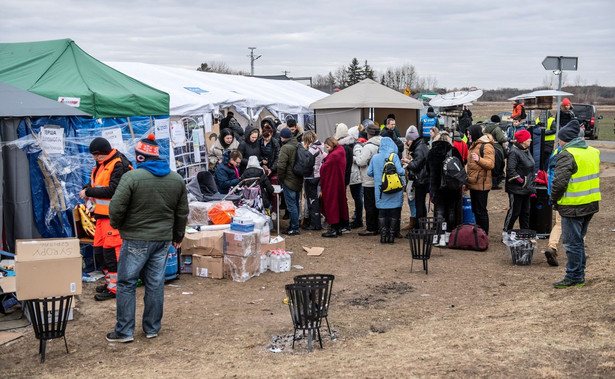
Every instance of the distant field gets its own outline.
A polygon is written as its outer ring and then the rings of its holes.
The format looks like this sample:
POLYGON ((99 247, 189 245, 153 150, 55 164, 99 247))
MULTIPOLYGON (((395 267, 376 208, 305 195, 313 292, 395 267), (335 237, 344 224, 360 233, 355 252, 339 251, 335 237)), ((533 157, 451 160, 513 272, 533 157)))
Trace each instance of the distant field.
MULTIPOLYGON (((473 118, 475 122, 486 120, 491 117, 491 115, 507 111, 512 111, 512 106, 511 102, 475 102, 471 108, 473 114, 473 118)), ((614 128, 615 116, 615 105, 600 105, 602 106, 597 106, 598 114, 603 116, 603 120, 600 120, 599 139, 602 140, 615 140, 614 128)))

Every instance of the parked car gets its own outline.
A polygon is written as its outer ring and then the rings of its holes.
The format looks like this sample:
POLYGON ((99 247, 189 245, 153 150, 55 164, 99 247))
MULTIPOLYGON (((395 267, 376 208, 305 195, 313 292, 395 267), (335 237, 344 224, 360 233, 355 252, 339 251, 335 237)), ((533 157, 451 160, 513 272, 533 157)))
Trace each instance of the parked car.
MULTIPOLYGON (((499 124, 500 127, 505 133, 508 128, 508 127, 512 125, 512 120, 511 115, 512 117, 512 112, 500 112, 496 114, 501 118, 501 120, 499 124)), ((493 123, 490 118, 488 118, 482 123, 486 123, 488 124, 493 123)))
POLYGON ((603 117, 601 115, 597 115, 597 111, 595 106, 590 104, 572 104, 573 108, 572 110, 576 116, 577 120, 585 126, 585 137, 591 139, 597 139, 599 134, 599 127, 600 121, 603 117))

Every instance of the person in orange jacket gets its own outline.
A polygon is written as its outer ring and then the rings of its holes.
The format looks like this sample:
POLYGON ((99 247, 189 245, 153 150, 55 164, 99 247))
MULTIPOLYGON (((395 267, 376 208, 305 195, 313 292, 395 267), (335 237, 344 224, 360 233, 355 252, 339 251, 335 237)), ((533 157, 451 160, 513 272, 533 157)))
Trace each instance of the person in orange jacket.
POLYGON ((524 103, 521 102, 521 100, 517 100, 513 101, 513 111, 511 117, 514 120, 520 120, 524 119, 523 115, 523 111, 524 103))
POLYGON ((97 137, 90 143, 89 150, 97 164, 92 171, 90 182, 78 193, 83 200, 91 199, 95 205, 93 215, 96 221, 96 228, 94 238, 94 250, 95 260, 102 263, 106 284, 97 286, 95 300, 102 301, 116 298, 117 274, 117 264, 122 241, 118 230, 111 227, 109 217, 109 204, 123 174, 133 169, 130 162, 121 152, 113 148, 105 138, 97 137))

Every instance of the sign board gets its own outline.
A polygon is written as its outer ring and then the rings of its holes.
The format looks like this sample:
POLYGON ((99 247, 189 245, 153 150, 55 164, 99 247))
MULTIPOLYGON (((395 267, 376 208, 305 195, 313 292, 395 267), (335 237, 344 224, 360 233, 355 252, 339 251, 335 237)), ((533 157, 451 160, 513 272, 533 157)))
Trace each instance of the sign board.
POLYGON ((578 67, 578 57, 573 57, 551 56, 547 56, 542 62, 543 67, 547 70, 557 70, 576 71, 578 67), (561 66, 559 65, 561 60, 561 66))
POLYGON ((64 154, 64 130, 59 127, 55 127, 47 126, 40 128, 40 136, 42 147, 46 152, 48 154, 64 154))

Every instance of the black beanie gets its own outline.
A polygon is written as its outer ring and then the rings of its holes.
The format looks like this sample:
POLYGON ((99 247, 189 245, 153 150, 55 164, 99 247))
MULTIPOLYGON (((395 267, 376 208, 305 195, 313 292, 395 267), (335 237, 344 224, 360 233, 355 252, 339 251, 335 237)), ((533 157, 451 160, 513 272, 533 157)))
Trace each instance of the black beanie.
POLYGON ((90 143, 89 150, 91 154, 97 154, 106 155, 110 153, 112 149, 112 148, 109 142, 105 138, 101 137, 97 137, 90 143))
POLYGON ((491 122, 495 123, 499 123, 501 122, 501 118, 497 115, 492 115, 490 121, 491 119, 491 122))
POLYGON ((561 129, 558 134, 559 139, 565 142, 569 142, 575 138, 579 137, 580 131, 580 123, 576 120, 572 120, 561 129))
POLYGON ((427 112, 434 112, 434 108, 430 106, 429 105, 427 112))
POLYGON ((470 126, 469 129, 468 128, 472 141, 473 142, 478 141, 479 138, 483 136, 482 128, 481 125, 477 124, 470 126))

